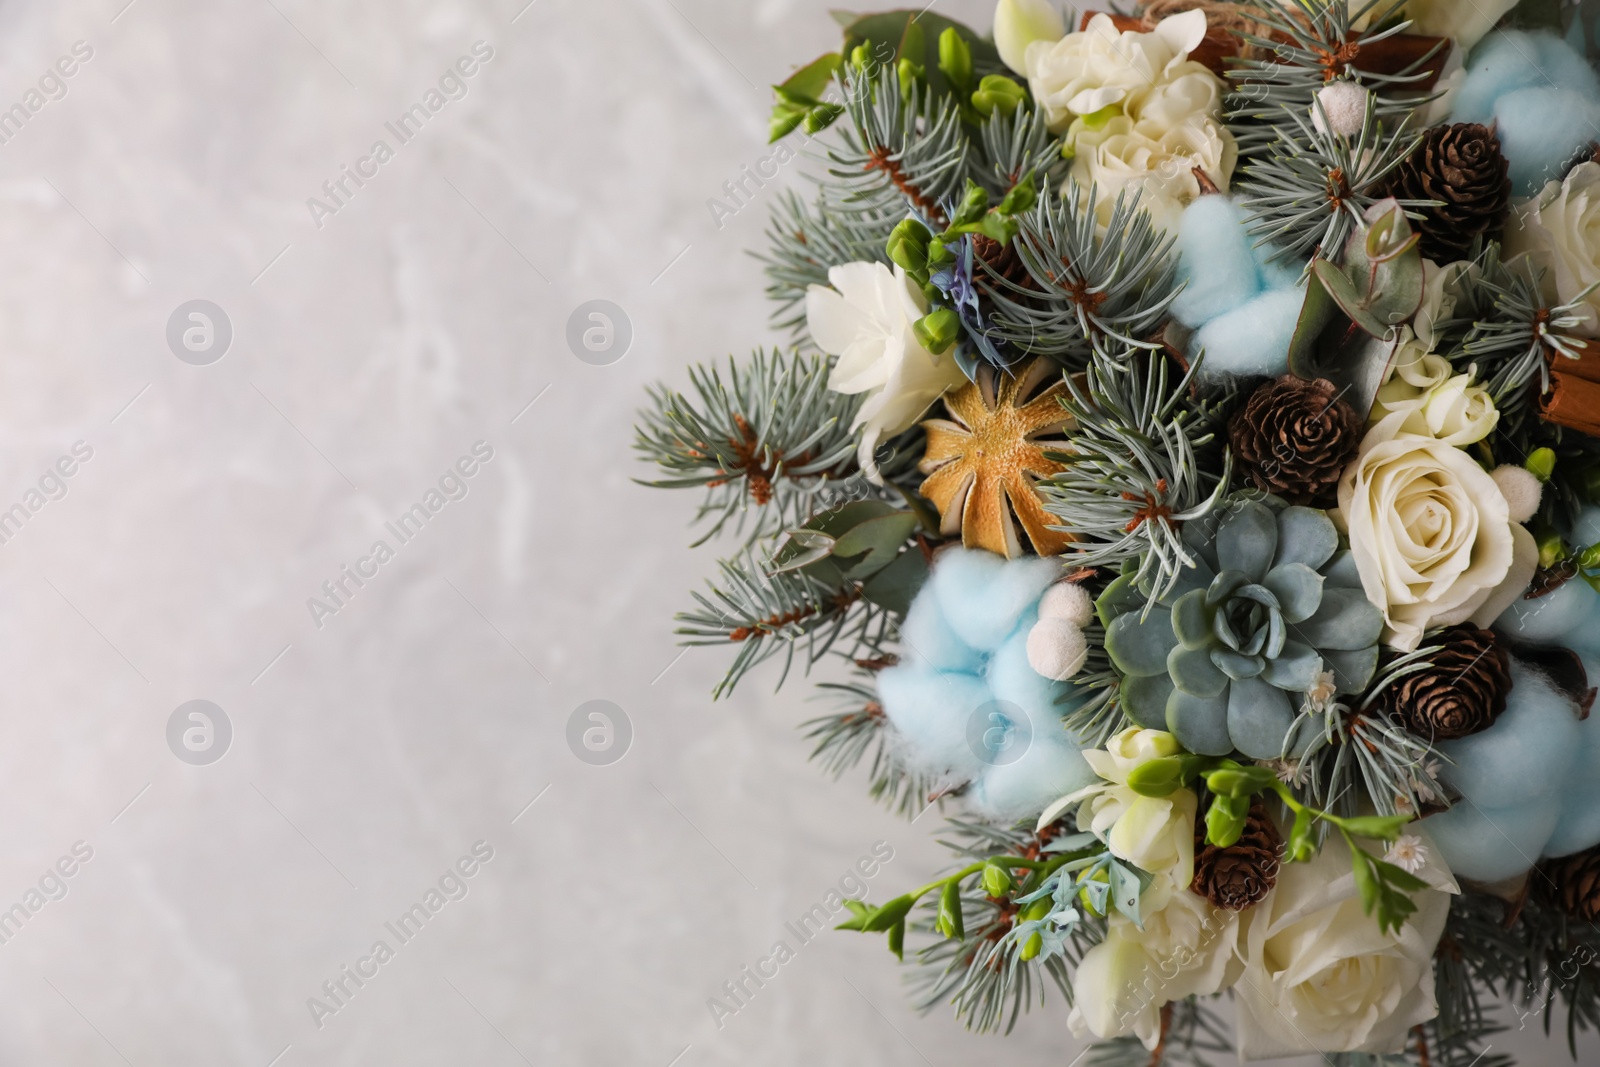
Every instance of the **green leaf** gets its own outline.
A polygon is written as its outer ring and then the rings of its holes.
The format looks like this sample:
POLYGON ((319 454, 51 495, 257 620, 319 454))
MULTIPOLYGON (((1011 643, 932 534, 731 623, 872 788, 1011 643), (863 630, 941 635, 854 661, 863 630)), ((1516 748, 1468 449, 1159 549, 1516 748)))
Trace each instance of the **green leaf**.
POLYGON ((862 929, 869 932, 885 931, 903 920, 915 903, 915 898, 906 894, 890 900, 874 909, 863 924, 862 929))
POLYGON ((845 573, 849 579, 864 579, 881 570, 894 560, 899 550, 911 536, 918 524, 917 516, 909 511, 897 511, 862 522, 843 534, 834 542, 832 553, 836 558, 845 559, 865 554, 864 558, 852 565, 845 573))
POLYGON ((842 53, 826 53, 797 70, 775 88, 781 94, 803 97, 809 102, 819 102, 843 63, 842 53))
POLYGON ((861 592, 864 599, 885 609, 902 615, 910 609, 911 602, 927 578, 928 565, 921 551, 914 548, 902 553, 862 585, 861 592))
POLYGON ((939 899, 936 929, 946 937, 958 940, 964 939, 965 935, 959 882, 953 879, 944 886, 939 899))
POLYGON ((862 15, 835 12, 835 17, 844 27, 843 53, 850 54, 858 45, 869 44, 872 59, 881 64, 908 58, 924 68, 930 88, 941 94, 951 91, 950 79, 939 66, 939 39, 947 29, 953 29, 967 46, 974 69, 998 68, 1002 65, 993 44, 965 25, 932 12, 905 9, 862 15))
POLYGON ((810 109, 780 102, 774 109, 769 121, 769 143, 773 143, 788 135, 805 119, 810 109))
POLYGON ((904 941, 906 929, 906 923, 903 918, 889 928, 887 938, 888 948, 897 958, 903 962, 904 956, 904 941))

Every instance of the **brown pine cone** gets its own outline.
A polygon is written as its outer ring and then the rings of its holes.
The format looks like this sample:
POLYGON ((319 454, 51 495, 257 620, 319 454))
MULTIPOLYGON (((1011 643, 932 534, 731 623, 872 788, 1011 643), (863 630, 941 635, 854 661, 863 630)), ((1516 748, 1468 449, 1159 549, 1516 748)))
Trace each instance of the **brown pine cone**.
POLYGON ((1206 898, 1216 907, 1237 911, 1258 903, 1269 893, 1275 884, 1281 858, 1282 840, 1278 829, 1259 796, 1252 803, 1243 832, 1234 844, 1224 849, 1206 842, 1206 827, 1203 819, 1196 821, 1193 892, 1206 898))
POLYGON ((1541 897, 1580 922, 1593 923, 1600 919, 1600 845, 1568 856, 1542 861, 1533 879, 1541 897))
POLYGON ((1443 646, 1426 657, 1433 667, 1406 675, 1386 688, 1382 695, 1384 707, 1410 732, 1422 738, 1438 741, 1463 737, 1487 729, 1504 710, 1511 685, 1508 654, 1493 632, 1466 622, 1449 627, 1428 640, 1443 646))
POLYGON ((1430 128, 1410 155, 1398 165, 1386 184, 1386 194, 1397 198, 1442 201, 1442 206, 1417 209, 1423 217, 1413 223, 1420 234, 1421 255, 1441 265, 1466 258, 1474 238, 1479 235, 1496 236, 1505 223, 1511 194, 1507 163, 1493 131, 1478 123, 1461 123, 1430 128))
POLYGON ((1338 481, 1347 463, 1355 456, 1364 428, 1362 419, 1348 403, 1339 397, 1336 387, 1326 379, 1306 380, 1290 374, 1259 386, 1229 422, 1229 438, 1236 460, 1255 487, 1279 495, 1294 504, 1306 504, 1327 493, 1338 481))
MULTIPOLYGON (((975 258, 982 261, 994 274, 1024 289, 1038 289, 1016 249, 1015 239, 1003 244, 983 234, 975 234, 972 239, 975 258)), ((1019 294, 1003 286, 995 286, 1015 301, 1019 294)), ((975 275, 989 281, 982 271, 974 271, 975 275)))

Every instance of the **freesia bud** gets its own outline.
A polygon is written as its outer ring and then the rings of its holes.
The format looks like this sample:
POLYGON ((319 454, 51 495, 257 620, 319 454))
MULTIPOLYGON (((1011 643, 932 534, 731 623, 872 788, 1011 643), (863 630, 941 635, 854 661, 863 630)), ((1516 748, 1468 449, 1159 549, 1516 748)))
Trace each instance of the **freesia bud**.
POLYGON ((995 13, 993 28, 993 37, 1002 61, 1013 71, 1026 76, 1026 53, 1029 45, 1036 41, 1054 42, 1065 36, 1065 26, 1061 11, 1049 0, 999 0, 995 13))

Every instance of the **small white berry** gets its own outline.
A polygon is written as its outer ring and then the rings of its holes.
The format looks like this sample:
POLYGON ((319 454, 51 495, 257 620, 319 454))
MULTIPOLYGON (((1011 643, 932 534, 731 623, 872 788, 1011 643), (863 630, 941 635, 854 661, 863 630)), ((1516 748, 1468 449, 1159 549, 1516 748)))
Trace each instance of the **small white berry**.
POLYGON ((1087 642, 1081 630, 1066 619, 1058 618, 1045 618, 1038 621, 1029 632, 1026 646, 1029 665, 1040 675, 1058 681, 1064 681, 1075 675, 1083 666, 1087 657, 1087 642))
POLYGON ((1504 464, 1492 470, 1491 476, 1507 502, 1511 520, 1524 524, 1537 513, 1542 497, 1543 487, 1535 475, 1518 465, 1504 464))
POLYGON ((1340 80, 1331 82, 1317 92, 1316 99, 1321 109, 1314 105, 1311 109, 1311 118, 1314 128, 1323 133, 1333 132, 1349 138, 1358 136, 1363 126, 1370 92, 1354 81, 1340 80))
POLYGON ((1041 619, 1063 619, 1079 629, 1087 625, 1094 617, 1094 606, 1088 591, 1081 585, 1070 582, 1060 582, 1046 590, 1039 603, 1038 614, 1041 619))

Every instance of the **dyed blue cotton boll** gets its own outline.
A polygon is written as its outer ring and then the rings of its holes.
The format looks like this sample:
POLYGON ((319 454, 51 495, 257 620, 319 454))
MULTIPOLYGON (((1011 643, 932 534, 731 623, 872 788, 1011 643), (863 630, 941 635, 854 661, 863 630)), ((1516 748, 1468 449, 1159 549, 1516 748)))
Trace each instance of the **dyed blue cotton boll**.
POLYGON ((878 674, 878 697, 900 740, 899 757, 945 784, 970 783, 967 800, 981 813, 1001 820, 1033 816, 1058 797, 1094 780, 1094 775, 1060 722, 1074 687, 1042 677, 1027 663, 1027 634, 1037 620, 1040 596, 1061 573, 1059 562, 1035 558, 1008 561, 991 553, 954 548, 940 552, 927 583, 913 602, 902 630, 904 653, 901 663, 878 674))
POLYGON ((1451 122, 1494 123, 1503 152, 1510 164, 1510 176, 1517 195, 1532 195, 1583 145, 1596 138, 1600 122, 1600 79, 1579 52, 1553 34, 1503 31, 1486 36, 1467 60, 1465 76, 1452 101, 1451 122))
POLYGON ((1179 258, 1179 279, 1185 286, 1170 306, 1174 317, 1189 327, 1198 327, 1219 314, 1233 310, 1261 293, 1263 286, 1261 264, 1251 246, 1251 239, 1245 229, 1246 213, 1224 195, 1200 196, 1182 213, 1176 243, 1179 258))
POLYGON ((1591 506, 1584 509, 1579 515, 1568 536, 1568 540, 1576 546, 1587 547, 1600 542, 1600 506, 1591 506))
POLYGON ((1541 674, 1513 659, 1511 671, 1513 685, 1505 711, 1490 728, 1465 738, 1440 743, 1439 750, 1451 762, 1440 770, 1443 782, 1464 796, 1451 810, 1424 821, 1451 870, 1460 876, 1486 882, 1521 874, 1540 856, 1557 826, 1569 795, 1569 778, 1582 742, 1576 705, 1541 674))
POLYGON ((1203 369, 1206 376, 1251 375, 1278 376, 1286 372, 1288 351, 1304 300, 1304 290, 1282 289, 1267 292, 1231 311, 1212 319, 1196 332, 1190 350, 1205 352, 1203 369))
POLYGON ((1520 599, 1513 602, 1494 624, 1495 628, 1512 639, 1542 645, 1560 645, 1583 653, 1600 654, 1600 595, 1583 580, 1575 578, 1564 583, 1552 592, 1532 600, 1520 599))
MULTIPOLYGON (((1583 850, 1600 842, 1600 717, 1592 714, 1578 724, 1580 741, 1567 777, 1560 817, 1545 847, 1545 856, 1562 856, 1583 850)), ((1600 657, 1582 656, 1584 667, 1590 681, 1600 680, 1600 657)))
POLYGON ((1286 371, 1288 350, 1304 299, 1304 289, 1299 287, 1300 264, 1271 263, 1272 246, 1257 247, 1246 229, 1246 213, 1227 196, 1211 195, 1199 198, 1182 213, 1178 233, 1179 277, 1186 285, 1172 305, 1174 317, 1196 331, 1188 346, 1191 355, 1204 351, 1203 374, 1210 378, 1255 375, 1278 376, 1286 371))

